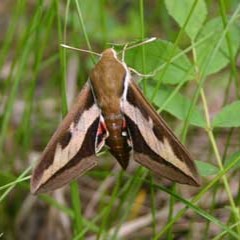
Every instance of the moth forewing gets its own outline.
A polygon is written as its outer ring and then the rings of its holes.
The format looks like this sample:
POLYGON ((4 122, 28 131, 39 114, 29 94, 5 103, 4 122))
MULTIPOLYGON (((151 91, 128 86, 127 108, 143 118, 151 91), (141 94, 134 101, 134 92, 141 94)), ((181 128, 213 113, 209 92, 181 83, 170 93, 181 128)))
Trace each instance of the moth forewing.
POLYGON ((154 172, 173 181, 186 184, 198 186, 199 182, 197 171, 193 161, 190 156, 189 152, 187 150, 181 143, 167 125, 164 120, 160 117, 149 103, 133 80, 130 80, 128 84, 128 91, 126 97, 122 102, 122 110, 125 115, 133 146, 133 153, 134 159, 142 165, 148 168, 154 172))
POLYGON ((97 163, 97 158, 95 155, 95 140, 99 123, 100 111, 97 105, 95 104, 93 95, 91 91, 89 82, 87 82, 78 97, 75 103, 54 134, 45 149, 38 163, 33 172, 31 179, 31 192, 36 193, 50 191, 60 187, 74 179, 96 165, 97 163))

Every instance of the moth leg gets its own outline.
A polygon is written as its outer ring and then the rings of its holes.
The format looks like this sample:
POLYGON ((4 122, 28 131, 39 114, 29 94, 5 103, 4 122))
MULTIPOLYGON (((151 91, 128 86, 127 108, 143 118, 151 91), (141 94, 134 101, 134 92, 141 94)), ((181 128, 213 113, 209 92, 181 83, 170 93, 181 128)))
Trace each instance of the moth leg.
POLYGON ((155 73, 145 74, 141 73, 134 69, 130 67, 128 67, 128 69, 139 77, 144 78, 154 77, 156 74, 155 73))
POLYGON ((102 115, 101 114, 96 136, 95 147, 95 149, 96 153, 100 151, 104 145, 105 143, 106 138, 109 136, 109 133, 107 129, 106 124, 102 115))
POLYGON ((122 62, 124 62, 125 58, 125 52, 128 45, 128 43, 126 43, 123 48, 122 53, 122 62))

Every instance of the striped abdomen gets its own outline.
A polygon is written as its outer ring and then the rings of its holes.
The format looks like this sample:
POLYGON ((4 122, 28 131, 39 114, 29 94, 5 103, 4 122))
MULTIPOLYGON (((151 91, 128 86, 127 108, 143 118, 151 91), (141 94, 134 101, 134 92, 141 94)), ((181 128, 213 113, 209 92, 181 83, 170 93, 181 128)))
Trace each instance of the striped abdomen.
POLYGON ((110 147, 110 151, 111 153, 118 161, 123 168, 124 169, 126 169, 128 165, 131 148, 128 143, 128 135, 126 126, 124 118, 121 114, 109 114, 104 116, 106 127, 108 131, 109 135, 107 139, 106 140, 106 144, 110 147))

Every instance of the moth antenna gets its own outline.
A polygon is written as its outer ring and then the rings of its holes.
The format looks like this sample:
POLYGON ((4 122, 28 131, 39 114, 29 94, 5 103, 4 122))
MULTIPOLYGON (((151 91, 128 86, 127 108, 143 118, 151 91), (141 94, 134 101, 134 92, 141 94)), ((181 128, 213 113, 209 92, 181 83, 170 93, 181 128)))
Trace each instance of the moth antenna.
POLYGON ((60 44, 60 46, 68 49, 75 50, 79 51, 93 54, 98 56, 101 57, 101 54, 94 52, 90 50, 88 50, 77 48, 64 44, 60 44))
POLYGON ((124 48, 120 53, 133 48, 146 44, 154 41, 158 38, 155 37, 151 37, 153 38, 150 38, 144 41, 128 47, 126 47, 128 44, 125 45, 124 48))
MULTIPOLYGON (((128 43, 125 44, 122 51, 121 50, 122 56, 122 62, 124 62, 125 55, 125 51, 132 48, 143 45, 156 40, 157 38, 155 37, 151 37, 153 38, 147 39, 147 40, 137 44, 133 45, 129 47, 127 47, 128 45, 128 43)), ((128 67, 130 71, 134 72, 134 73, 140 77, 144 77, 142 78, 147 77, 145 78, 149 77, 153 77, 155 74, 156 73, 150 74, 145 74, 141 73, 136 70, 132 68, 130 68, 128 67)))

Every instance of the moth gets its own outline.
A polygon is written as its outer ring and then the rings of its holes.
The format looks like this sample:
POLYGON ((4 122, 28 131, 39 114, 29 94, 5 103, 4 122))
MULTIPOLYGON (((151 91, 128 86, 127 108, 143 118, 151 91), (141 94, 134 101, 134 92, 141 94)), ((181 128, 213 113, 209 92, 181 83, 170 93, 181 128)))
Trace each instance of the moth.
POLYGON ((104 145, 108 146, 110 152, 119 163, 123 169, 127 168, 130 157, 143 166, 151 170, 156 174, 176 182, 195 186, 199 186, 198 174, 194 163, 188 151, 181 143, 170 129, 162 118, 156 112, 147 100, 131 76, 130 70, 124 62, 118 59, 116 52, 113 48, 109 48, 102 53, 99 61, 91 71, 89 79, 81 91, 74 104, 50 140, 34 170, 31 179, 31 192, 35 194, 54 190, 66 184, 96 166, 98 162, 96 155, 104 145))

